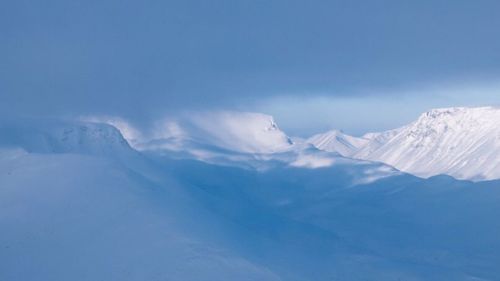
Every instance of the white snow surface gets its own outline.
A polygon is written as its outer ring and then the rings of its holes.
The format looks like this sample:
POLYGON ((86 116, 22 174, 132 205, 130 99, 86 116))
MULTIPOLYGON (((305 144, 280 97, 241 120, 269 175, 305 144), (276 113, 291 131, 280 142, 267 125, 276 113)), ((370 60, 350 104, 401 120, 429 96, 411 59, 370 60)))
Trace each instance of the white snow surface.
POLYGON ((136 147, 141 150, 162 149, 186 149, 189 143, 195 143, 217 147, 235 152, 250 153, 258 153, 267 154, 286 151, 293 147, 293 142, 284 132, 279 129, 272 116, 259 113, 247 112, 221 111, 214 111, 212 112, 193 113, 176 120, 166 120, 159 123, 156 127, 156 131, 151 138, 136 147))
POLYGON ((6 146, 21 147, 29 152, 46 153, 73 153, 99 155, 121 155, 125 153, 133 153, 133 151, 119 130, 113 126, 101 123, 83 122, 52 120, 42 120, 22 119, 24 120, 6 121, 0 122, 0 146, 6 146))
POLYGON ((335 130, 311 137, 307 141, 319 149, 331 152, 337 152, 344 156, 359 159, 382 162, 392 166, 402 171, 426 178, 442 174, 450 175, 458 179, 464 179, 476 181, 498 179, 500 178, 500 108, 494 107, 478 107, 474 108, 458 107, 434 109, 424 113, 414 122, 399 128, 382 132, 368 133, 360 137, 354 137, 335 130))
POLYGON ((117 129, 108 125, 80 122, 43 122, 33 120, 20 122, 3 122, 0 129, 0 280, 73 280, 77 281, 110 280, 130 281, 141 280, 206 281, 213 280, 283 280, 287 281, 328 280, 360 281, 365 280, 497 280, 500 275, 500 224, 498 217, 500 202, 500 183, 459 181, 445 176, 423 179, 399 172, 384 164, 345 158, 336 153, 322 151, 305 144, 298 144, 279 152, 246 152, 224 149, 208 137, 209 144, 198 143, 186 149, 212 155, 209 161, 171 149, 137 151, 130 147, 117 129))
POLYGON ((378 149, 390 140, 400 132, 402 128, 395 129, 382 132, 368 133, 362 136, 364 139, 368 139, 369 141, 365 143, 365 145, 358 148, 359 149, 352 154, 351 153, 351 157, 355 156, 356 158, 365 159, 369 155, 378 149))
POLYGON ((71 154, 45 154, 27 153, 20 150, 1 150, 0 155, 0 218, 0 280, 89 280, 176 280, 180 281, 195 280, 274 280, 281 280, 263 265, 257 265, 226 248, 223 243, 217 244, 212 240, 210 228, 217 224, 217 220, 198 207, 195 201, 189 198, 178 184, 171 180, 152 181, 137 171, 130 170, 107 159, 71 154))
POLYGON ((500 108, 490 107, 467 108, 461 107, 430 110, 423 114, 414 122, 400 129, 396 130, 394 135, 380 142, 374 140, 354 155, 354 157, 370 160, 383 162, 393 166, 402 171, 408 172, 421 177, 428 177, 440 174, 446 174, 459 179, 482 180, 496 179, 500 178, 500 108))
POLYGON ((360 148, 365 146, 370 140, 369 138, 361 137, 356 137, 348 135, 340 131, 336 130, 332 130, 325 133, 317 134, 307 139, 307 142, 313 145, 321 150, 332 152, 337 152, 343 156, 349 157, 356 153, 360 148))

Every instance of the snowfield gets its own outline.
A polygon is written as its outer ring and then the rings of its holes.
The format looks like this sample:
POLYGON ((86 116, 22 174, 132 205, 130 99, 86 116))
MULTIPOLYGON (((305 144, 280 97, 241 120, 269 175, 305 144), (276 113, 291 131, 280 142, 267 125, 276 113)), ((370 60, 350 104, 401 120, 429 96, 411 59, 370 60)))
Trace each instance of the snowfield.
MULTIPOLYGON (((446 176, 419 178, 378 162, 347 158, 339 151, 324 151, 307 142, 294 141, 281 131, 268 115, 225 113, 168 125, 170 131, 146 140, 136 140, 132 148, 117 128, 110 125, 88 122, 24 120, 0 122, 0 280, 177 280, 182 281, 217 280, 499 280, 500 272, 500 181, 465 181, 446 176)), ((492 154, 495 142, 485 131, 497 128, 489 120, 497 113, 493 107, 467 113, 463 109, 434 111, 424 115, 414 124, 389 133, 364 135, 365 147, 377 140, 380 145, 373 153, 386 150, 389 143, 401 145, 409 143, 438 155, 435 140, 440 139, 438 147, 454 143, 456 149, 470 148, 460 157, 475 155, 488 147, 492 154), (472 130, 483 135, 473 141, 457 140, 463 133, 465 123, 482 117, 472 130), (438 133, 453 135, 438 138, 438 133)), ((333 133, 318 139, 321 143, 349 139, 333 133)), ((416 153, 416 147, 407 154, 416 153)))

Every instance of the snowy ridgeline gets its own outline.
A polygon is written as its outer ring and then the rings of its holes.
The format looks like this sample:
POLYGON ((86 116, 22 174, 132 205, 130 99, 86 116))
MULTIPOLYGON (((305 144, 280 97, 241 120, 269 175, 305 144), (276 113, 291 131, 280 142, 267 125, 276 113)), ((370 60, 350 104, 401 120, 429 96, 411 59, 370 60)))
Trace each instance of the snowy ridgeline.
POLYGON ((129 146, 118 130, 109 125, 81 122, 5 122, 0 126, 0 280, 244 280, 498 280, 500 259, 500 181, 478 182, 459 181, 445 176, 423 179, 399 172, 383 164, 344 158, 337 153, 322 151, 299 141, 291 141, 268 116, 249 114, 238 120, 252 119, 253 129, 241 134, 241 122, 222 120, 205 124, 195 120, 167 135, 134 145, 140 152, 129 146), (250 144, 254 138, 265 138, 257 148, 250 144), (236 141, 229 147, 216 144, 236 141), (228 139, 223 134, 224 130, 230 132, 228 139), (206 130, 211 126, 220 131, 206 130))
POLYGON ((359 138, 346 135, 336 131, 330 132, 312 137, 307 141, 320 149, 328 151, 337 151, 344 156, 382 162, 393 166, 400 170, 422 177, 428 177, 441 174, 447 174, 459 179, 479 180, 500 179, 500 108, 488 107, 479 108, 453 108, 435 109, 423 114, 414 122, 406 126, 390 131, 379 133, 371 133, 359 138))
POLYGON ((500 179, 500 109, 492 107, 481 107, 477 108, 448 108, 431 110, 421 115, 415 122, 403 127, 383 132, 365 134, 361 137, 350 136, 340 131, 334 130, 305 139, 289 137, 279 129, 271 116, 257 113, 227 112, 209 112, 192 114, 176 120, 162 120, 155 126, 152 134, 139 133, 125 122, 107 122, 117 126, 128 135, 131 131, 135 132, 133 138, 127 137, 131 144, 138 150, 172 153, 176 152, 184 157, 188 155, 199 160, 215 162, 223 162, 230 158, 234 160, 232 164, 248 165, 252 159, 271 159, 281 158, 285 155, 294 155, 301 152, 307 154, 303 159, 295 163, 303 163, 309 158, 307 165, 313 167, 328 165, 330 160, 320 159, 314 160, 308 151, 317 149, 350 158, 381 162, 394 167, 399 170, 421 177, 429 177, 444 174, 460 179, 478 181, 500 179))
POLYGON ((110 125, 102 123, 80 122, 75 122, 56 120, 35 120, 25 119, 27 120, 4 121, 0 123, 0 146, 5 147, 21 147, 28 152, 49 153, 76 153, 96 155, 120 155, 132 151, 128 143, 124 138, 118 129, 110 125))

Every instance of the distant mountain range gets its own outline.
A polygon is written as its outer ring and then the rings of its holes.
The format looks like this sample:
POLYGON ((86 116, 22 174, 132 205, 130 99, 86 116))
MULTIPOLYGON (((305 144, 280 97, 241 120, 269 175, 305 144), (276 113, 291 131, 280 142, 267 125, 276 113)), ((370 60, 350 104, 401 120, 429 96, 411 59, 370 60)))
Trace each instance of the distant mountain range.
POLYGON ((414 122, 397 129, 379 133, 372 133, 359 137, 353 137, 337 131, 333 131, 311 137, 307 141, 319 149, 327 151, 335 151, 347 157, 383 162, 393 166, 399 170, 423 177, 428 177, 441 174, 447 174, 458 179, 481 180, 487 180, 500 178, 500 108, 486 107, 470 108, 458 107, 452 108, 434 109, 424 113, 414 122))
POLYGON ((335 131, 306 140, 288 137, 269 115, 233 112, 205 113, 159 126, 154 135, 131 142, 125 139, 119 127, 95 122, 48 120, 1 120, 0 126, 0 280, 125 280, 171 280, 175 281, 252 280, 286 281, 331 280, 363 281, 368 280, 497 280, 500 275, 500 243, 499 239, 500 181, 461 181, 448 176, 421 178, 400 171, 387 164, 359 159, 363 153, 385 156, 393 145, 399 159, 426 164, 421 155, 447 156, 442 147, 456 147, 448 153, 464 150, 463 157, 489 164, 499 163, 495 153, 496 108, 466 109, 458 108, 429 111, 408 127, 382 133, 373 133, 357 138, 335 131))

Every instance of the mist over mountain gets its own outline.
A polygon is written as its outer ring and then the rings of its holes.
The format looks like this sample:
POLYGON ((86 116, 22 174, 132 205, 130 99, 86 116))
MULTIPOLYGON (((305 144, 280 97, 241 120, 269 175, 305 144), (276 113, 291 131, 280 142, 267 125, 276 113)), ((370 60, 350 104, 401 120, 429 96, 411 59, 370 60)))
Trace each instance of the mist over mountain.
POLYGON ((299 139, 286 137, 268 115, 231 112, 227 114, 204 115, 203 127, 189 128, 197 140, 187 141, 190 135, 183 131, 184 142, 179 142, 177 147, 147 144, 136 149, 130 147, 117 128, 107 124, 50 120, 5 122, 0 127, 3 138, 0 151, 1 234, 0 277, 6 280, 51 280, 56 279, 93 280, 104 277, 108 280, 165 280, 328 280, 335 278, 346 280, 378 280, 387 278, 410 280, 466 280, 477 279, 494 280, 499 273, 496 264, 500 262, 498 236, 500 227, 496 218, 500 193, 498 181, 475 183, 444 177, 422 179, 403 173, 383 164, 346 158, 335 152, 321 151, 299 139), (254 150, 267 147, 284 144, 285 148, 278 151, 254 150), (245 141, 254 142, 250 136, 262 139, 249 151, 245 141))
POLYGON ((15 0, 2 2, 0 10, 0 281, 387 281, 500 281, 500 38, 498 34, 500 1, 421 0, 417 1, 218 0, 118 1, 15 0))

